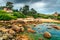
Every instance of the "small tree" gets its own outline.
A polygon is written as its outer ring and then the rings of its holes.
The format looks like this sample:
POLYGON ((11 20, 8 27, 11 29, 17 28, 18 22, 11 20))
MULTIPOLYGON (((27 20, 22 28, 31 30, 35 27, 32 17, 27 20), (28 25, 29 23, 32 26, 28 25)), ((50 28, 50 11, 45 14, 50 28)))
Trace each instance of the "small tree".
POLYGON ((27 5, 25 5, 22 10, 22 13, 26 15, 28 14, 29 10, 29 6, 27 5))
POLYGON ((35 9, 31 8, 31 12, 32 14, 36 14, 37 12, 35 9))
POLYGON ((13 7, 13 3, 11 2, 7 2, 6 4, 6 8, 7 7, 10 9, 14 8, 13 7))

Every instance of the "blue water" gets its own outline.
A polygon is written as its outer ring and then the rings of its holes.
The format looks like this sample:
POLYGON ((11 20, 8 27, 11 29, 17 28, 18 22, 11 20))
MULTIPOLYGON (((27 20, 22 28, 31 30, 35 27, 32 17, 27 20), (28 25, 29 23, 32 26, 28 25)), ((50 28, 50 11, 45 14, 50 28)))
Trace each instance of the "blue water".
POLYGON ((55 29, 50 26, 51 25, 55 25, 60 26, 60 24, 48 23, 42 23, 44 24, 40 24, 36 25, 36 27, 31 28, 36 31, 35 35, 39 35, 37 36, 42 35, 43 39, 44 38, 43 35, 45 31, 46 33, 46 31, 50 33, 52 36, 50 39, 44 39, 45 40, 60 40, 60 30, 55 29), (47 28, 52 28, 50 29, 47 28))

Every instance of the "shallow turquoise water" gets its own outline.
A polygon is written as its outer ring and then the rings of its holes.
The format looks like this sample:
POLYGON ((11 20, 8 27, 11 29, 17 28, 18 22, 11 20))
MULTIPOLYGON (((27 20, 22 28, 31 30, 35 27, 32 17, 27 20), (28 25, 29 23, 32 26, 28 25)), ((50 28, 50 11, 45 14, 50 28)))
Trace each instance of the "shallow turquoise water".
MULTIPOLYGON (((40 24, 36 25, 36 27, 31 28, 36 31, 35 36, 39 38, 43 38, 45 40, 60 40, 60 30, 55 29, 50 26, 51 25, 55 25, 60 26, 60 24, 48 23, 42 23, 44 24, 40 24), (47 39, 43 37, 44 32, 46 32, 47 31, 53 36, 49 39, 47 39), (50 28, 52 29, 47 29, 50 28)), ((38 40, 37 38, 36 40, 38 40)))

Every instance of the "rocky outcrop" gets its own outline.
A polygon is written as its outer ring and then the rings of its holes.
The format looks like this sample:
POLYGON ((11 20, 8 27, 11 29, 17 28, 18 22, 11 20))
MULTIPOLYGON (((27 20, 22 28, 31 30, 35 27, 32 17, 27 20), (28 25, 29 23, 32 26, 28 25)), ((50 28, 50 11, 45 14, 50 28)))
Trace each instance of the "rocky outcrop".
POLYGON ((52 27, 58 30, 60 30, 60 27, 55 25, 51 25, 52 27))
POLYGON ((51 34, 48 32, 46 32, 42 35, 46 38, 51 38, 51 34))

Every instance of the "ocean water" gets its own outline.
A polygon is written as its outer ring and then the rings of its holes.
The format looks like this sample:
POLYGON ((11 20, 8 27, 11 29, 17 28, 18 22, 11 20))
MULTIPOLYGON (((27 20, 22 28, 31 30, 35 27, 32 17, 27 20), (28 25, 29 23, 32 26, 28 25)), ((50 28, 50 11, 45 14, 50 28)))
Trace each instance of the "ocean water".
POLYGON ((60 24, 52 23, 42 23, 44 24, 40 24, 36 25, 36 27, 31 28, 36 31, 35 36, 36 39, 34 40, 38 40, 38 38, 43 38, 45 40, 60 40, 60 30, 55 29, 50 26, 51 25, 56 25, 60 27, 60 24), (50 33, 52 37, 49 39, 43 37, 44 32, 46 32, 46 31, 50 33), (51 29, 48 29, 49 28, 51 29))

